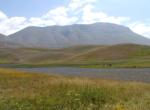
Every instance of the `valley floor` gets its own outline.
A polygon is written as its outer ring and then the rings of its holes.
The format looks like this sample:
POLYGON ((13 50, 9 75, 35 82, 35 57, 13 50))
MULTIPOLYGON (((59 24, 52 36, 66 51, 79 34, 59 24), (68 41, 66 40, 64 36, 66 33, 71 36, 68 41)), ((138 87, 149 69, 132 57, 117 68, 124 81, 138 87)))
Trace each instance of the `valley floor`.
POLYGON ((108 80, 104 80, 92 78, 67 77, 50 75, 44 74, 37 74, 25 72, 9 69, 0 69, 0 110, 149 110, 150 106, 150 84, 148 83, 127 82, 108 80))

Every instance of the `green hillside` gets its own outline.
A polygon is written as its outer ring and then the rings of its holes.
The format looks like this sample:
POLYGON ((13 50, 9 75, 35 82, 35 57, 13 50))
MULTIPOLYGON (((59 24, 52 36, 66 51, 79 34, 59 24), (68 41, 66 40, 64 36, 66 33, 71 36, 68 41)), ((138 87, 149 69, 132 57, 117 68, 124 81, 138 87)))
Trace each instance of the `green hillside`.
POLYGON ((80 64, 87 64, 87 67, 91 66, 96 67, 130 67, 150 67, 150 48, 149 46, 137 45, 129 44, 125 44, 123 45, 105 46, 101 47, 97 47, 94 49, 84 53, 82 53, 68 60, 76 63, 80 62, 80 64))
POLYGON ((119 44, 121 45, 105 46, 77 46, 68 48, 60 49, 50 49, 30 48, 0 48, 0 63, 3 64, 7 63, 8 64, 12 64, 31 65, 52 66, 70 66, 89 67, 96 67, 100 68, 111 67, 138 67, 150 67, 150 46, 139 45, 129 44, 119 44))

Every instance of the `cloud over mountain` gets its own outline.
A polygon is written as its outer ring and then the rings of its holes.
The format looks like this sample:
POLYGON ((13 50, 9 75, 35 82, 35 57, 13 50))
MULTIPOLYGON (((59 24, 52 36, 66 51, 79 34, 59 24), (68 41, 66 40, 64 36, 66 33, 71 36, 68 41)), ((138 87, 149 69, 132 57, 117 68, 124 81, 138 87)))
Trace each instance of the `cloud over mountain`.
POLYGON ((26 27, 31 26, 39 26, 41 27, 53 25, 61 25, 80 24, 89 24, 97 22, 106 22, 120 24, 128 26, 135 32, 136 32, 150 38, 150 25, 146 25, 145 23, 138 21, 141 23, 137 23, 130 18, 129 17, 119 16, 111 16, 108 14, 102 11, 95 10, 95 2, 96 4, 98 0, 70 0, 70 1, 67 6, 62 6, 51 9, 46 13, 45 14, 40 16, 41 17, 31 17, 29 18, 16 16, 14 17, 10 17, 1 11, 0 12, 0 33, 2 33, 8 35, 18 31, 26 27))

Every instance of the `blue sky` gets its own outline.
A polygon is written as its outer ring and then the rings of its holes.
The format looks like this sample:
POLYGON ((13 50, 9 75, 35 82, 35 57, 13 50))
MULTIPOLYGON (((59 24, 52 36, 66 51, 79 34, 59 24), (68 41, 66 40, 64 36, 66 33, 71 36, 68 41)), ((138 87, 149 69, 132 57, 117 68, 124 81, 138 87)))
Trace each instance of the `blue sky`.
POLYGON ((150 38, 150 14, 148 14, 150 9, 150 0, 0 0, 0 33, 7 34, 11 34, 28 26, 39 26, 60 25, 66 25, 80 23, 87 24, 97 22, 109 22, 124 25, 130 27, 133 31, 143 35, 150 38))
MULTIPOLYGON (((0 10, 4 12, 9 16, 24 16, 28 17, 39 16, 46 13, 47 12, 51 9, 61 6, 66 6, 69 2, 69 0, 0 0, 0 10)), ((150 10, 150 5, 149 7, 150 1, 150 0, 98 0, 97 4, 95 4, 95 9, 103 11, 113 16, 128 16, 135 20, 140 20, 149 22, 148 21, 150 17, 150 14, 148 14, 148 10, 150 10)))
POLYGON ((55 8, 59 6, 67 4, 65 3, 69 1, 65 0, 0 0, 0 10, 4 12, 8 15, 11 16, 23 16, 30 17, 37 16, 41 16, 41 15, 46 13, 47 12, 51 9, 55 8))

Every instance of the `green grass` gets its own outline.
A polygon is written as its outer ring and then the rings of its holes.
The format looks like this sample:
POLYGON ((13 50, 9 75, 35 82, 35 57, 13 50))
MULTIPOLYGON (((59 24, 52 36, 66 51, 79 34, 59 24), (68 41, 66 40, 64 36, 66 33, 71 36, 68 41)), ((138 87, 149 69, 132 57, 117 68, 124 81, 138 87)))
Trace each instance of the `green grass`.
POLYGON ((4 69, 0 69, 0 110, 149 110, 150 106, 150 84, 132 82, 121 82, 109 80, 92 79, 84 78, 72 77, 52 76, 45 74, 38 74, 22 72, 14 70, 4 69))
POLYGON ((137 45, 131 44, 121 44, 123 45, 103 46, 80 46, 72 47, 61 49, 50 49, 30 48, 0 48, 0 64, 14 64, 14 67, 18 66, 19 67, 32 67, 39 66, 37 67, 43 66, 47 66, 51 67, 56 66, 84 67, 89 68, 146 68, 150 67, 150 46, 137 45))

